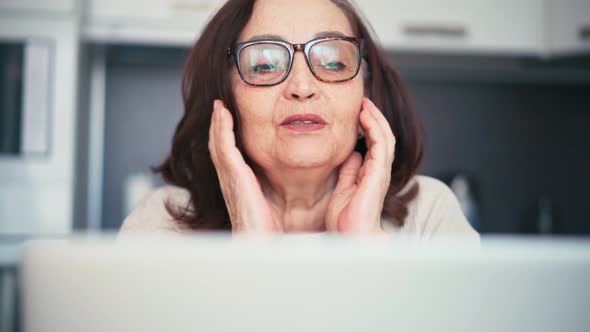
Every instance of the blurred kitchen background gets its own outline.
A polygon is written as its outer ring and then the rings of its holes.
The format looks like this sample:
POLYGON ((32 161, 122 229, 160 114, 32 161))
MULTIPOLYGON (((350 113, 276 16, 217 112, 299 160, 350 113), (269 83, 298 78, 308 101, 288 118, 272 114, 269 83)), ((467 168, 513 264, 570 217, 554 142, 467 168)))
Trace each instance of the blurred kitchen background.
MULTIPOLYGON (((163 183, 149 171, 167 155, 174 129, 183 111, 179 88, 184 57, 221 0, 0 0, 0 266, 3 270, 0 286, 0 331, 18 330, 15 309, 15 267, 20 243, 29 238, 64 236, 75 231, 88 232, 116 231, 131 208, 150 189, 163 183)), ((426 158, 420 173, 444 180, 456 194, 469 220, 481 233, 590 235, 588 192, 590 185, 590 6, 589 0, 447 0, 356 0, 410 90, 426 131, 426 158)))

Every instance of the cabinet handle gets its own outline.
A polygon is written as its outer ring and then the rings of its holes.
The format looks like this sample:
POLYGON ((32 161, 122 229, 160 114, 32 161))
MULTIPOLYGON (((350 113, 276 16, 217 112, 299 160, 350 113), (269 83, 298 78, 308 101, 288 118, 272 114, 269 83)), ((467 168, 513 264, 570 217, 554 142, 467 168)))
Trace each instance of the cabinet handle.
POLYGON ((579 29, 579 36, 581 40, 585 41, 590 40, 590 25, 584 25, 586 26, 581 26, 579 29))
POLYGON ((213 5, 212 1, 200 1, 174 0, 176 1, 171 1, 170 6, 171 9, 178 12, 197 12, 212 9, 213 5))
POLYGON ((465 26, 459 25, 420 24, 408 24, 403 27, 403 32, 407 35, 413 37, 424 37, 428 36, 448 38, 465 38, 467 35, 467 30, 465 26))

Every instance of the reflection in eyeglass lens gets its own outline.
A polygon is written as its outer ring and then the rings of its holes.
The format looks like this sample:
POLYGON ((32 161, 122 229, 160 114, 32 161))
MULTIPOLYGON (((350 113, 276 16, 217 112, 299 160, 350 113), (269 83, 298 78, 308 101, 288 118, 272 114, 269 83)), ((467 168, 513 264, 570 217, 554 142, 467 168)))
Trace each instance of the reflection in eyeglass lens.
POLYGON ((250 82, 257 84, 262 84, 271 83, 282 78, 288 68, 289 60, 289 53, 283 46, 270 44, 257 44, 244 48, 240 55, 241 71, 245 78, 250 82))
POLYGON ((313 46, 310 51, 310 59, 316 74, 325 80, 345 80, 351 78, 355 73, 358 66, 358 59, 359 61, 357 47, 348 41, 336 40, 321 42, 313 46))

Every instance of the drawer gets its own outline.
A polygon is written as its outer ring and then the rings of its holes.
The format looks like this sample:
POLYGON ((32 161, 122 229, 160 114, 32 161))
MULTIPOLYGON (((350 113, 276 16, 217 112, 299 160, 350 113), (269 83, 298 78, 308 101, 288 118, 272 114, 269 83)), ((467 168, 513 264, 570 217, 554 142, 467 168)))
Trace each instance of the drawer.
POLYGON ((70 189, 71 183, 66 180, 22 181, 9 180, 0 178, 0 235, 46 235, 67 234, 72 232, 72 226, 73 196, 70 189))
POLYGON ((93 41, 175 45, 190 46, 216 9, 222 4, 223 0, 128 0, 124 1, 114 0, 89 0, 85 15, 84 32, 85 38, 93 41))
POLYGON ((494 1, 480 0, 457 0, 437 1, 417 0, 411 1, 359 0, 358 4, 373 27, 384 47, 391 50, 449 52, 456 53, 490 53, 536 55, 544 51, 543 21, 545 8, 543 0, 521 0, 517 1, 499 0, 494 1))
POLYGON ((590 1, 586 0, 549 0, 549 49, 551 54, 555 56, 564 55, 572 55, 590 52, 590 1))
POLYGON ((68 14, 73 13, 79 0, 0 0, 0 12, 27 12, 36 13, 59 14, 68 14))

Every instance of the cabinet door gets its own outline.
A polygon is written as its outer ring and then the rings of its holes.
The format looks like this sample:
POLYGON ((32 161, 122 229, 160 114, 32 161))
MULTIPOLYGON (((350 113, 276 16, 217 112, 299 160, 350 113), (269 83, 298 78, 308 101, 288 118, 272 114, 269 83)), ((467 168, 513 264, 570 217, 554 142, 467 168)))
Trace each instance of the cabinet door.
POLYGON ((0 0, 0 11, 36 12, 52 14, 61 13, 72 13, 78 0, 0 0))
POLYGON ((590 1, 586 0, 549 0, 549 35, 550 51, 552 55, 570 55, 590 52, 590 1))
POLYGON ((521 0, 517 1, 505 0, 490 1, 486 0, 452 0, 440 1, 418 0, 409 1, 401 0, 358 0, 359 6, 376 32, 385 48, 394 50, 411 51, 426 51, 460 53, 524 54, 530 55, 543 53, 543 16, 544 8, 542 0, 521 0))
POLYGON ((142 42, 154 44, 190 45, 214 11, 224 1, 218 0, 89 0, 86 15, 85 34, 88 39, 109 42, 119 41, 128 42, 142 42))

